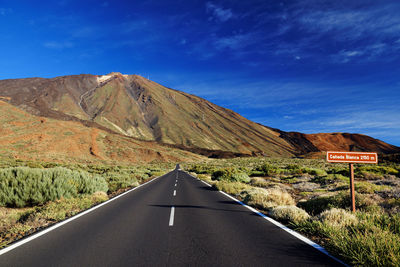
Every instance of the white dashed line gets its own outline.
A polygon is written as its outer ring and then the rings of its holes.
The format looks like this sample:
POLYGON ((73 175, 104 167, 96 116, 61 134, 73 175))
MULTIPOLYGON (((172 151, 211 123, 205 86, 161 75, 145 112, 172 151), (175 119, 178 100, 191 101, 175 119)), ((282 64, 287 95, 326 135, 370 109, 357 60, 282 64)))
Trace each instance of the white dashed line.
POLYGON ((173 196, 176 196, 176 190, 174 190, 173 196))
POLYGON ((175 208, 173 205, 171 208, 171 210, 169 224, 169 226, 173 226, 174 222, 174 218, 175 208))

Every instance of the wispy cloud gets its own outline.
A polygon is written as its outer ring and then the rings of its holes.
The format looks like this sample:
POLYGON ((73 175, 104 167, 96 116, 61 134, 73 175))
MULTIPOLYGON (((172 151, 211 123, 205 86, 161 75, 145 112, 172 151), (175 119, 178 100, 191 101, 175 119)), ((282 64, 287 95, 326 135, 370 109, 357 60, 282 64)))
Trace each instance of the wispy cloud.
POLYGON ((68 48, 70 48, 74 47, 75 44, 73 42, 67 41, 62 42, 56 41, 54 41, 44 42, 43 46, 50 49, 60 50, 68 48))
POLYGON ((7 15, 8 14, 12 13, 13 10, 10 8, 0 8, 0 15, 3 16, 7 15))
POLYGON ((212 19, 217 20, 221 22, 225 22, 234 17, 234 15, 231 9, 225 9, 217 5, 212 2, 207 2, 206 4, 206 8, 209 13, 211 13, 212 17, 209 18, 212 19))

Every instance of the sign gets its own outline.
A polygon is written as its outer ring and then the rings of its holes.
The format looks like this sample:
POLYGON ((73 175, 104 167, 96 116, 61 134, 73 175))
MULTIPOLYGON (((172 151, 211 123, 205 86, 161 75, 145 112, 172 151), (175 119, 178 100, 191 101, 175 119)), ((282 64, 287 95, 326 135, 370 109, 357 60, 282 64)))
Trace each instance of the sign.
POLYGON ((364 163, 375 164, 378 162, 378 158, 377 153, 367 152, 332 152, 328 151, 327 154, 327 161, 329 162, 344 163, 364 163))
POLYGON ((350 175, 350 192, 351 206, 352 212, 355 212, 355 199, 354 178, 354 163, 361 163, 378 164, 378 158, 377 153, 369 152, 335 152, 327 151, 327 161, 334 163, 349 163, 350 175))

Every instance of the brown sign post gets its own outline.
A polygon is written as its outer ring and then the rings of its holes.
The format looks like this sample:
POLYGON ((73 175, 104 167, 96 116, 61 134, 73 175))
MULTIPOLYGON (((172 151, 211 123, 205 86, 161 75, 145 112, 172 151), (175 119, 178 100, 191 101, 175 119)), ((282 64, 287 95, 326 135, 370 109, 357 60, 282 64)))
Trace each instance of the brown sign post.
POLYGON ((378 160, 377 153, 369 152, 333 152, 327 151, 327 161, 334 163, 349 163, 350 173, 350 194, 351 200, 352 212, 355 212, 355 200, 354 177, 354 163, 358 163, 377 164, 378 160))

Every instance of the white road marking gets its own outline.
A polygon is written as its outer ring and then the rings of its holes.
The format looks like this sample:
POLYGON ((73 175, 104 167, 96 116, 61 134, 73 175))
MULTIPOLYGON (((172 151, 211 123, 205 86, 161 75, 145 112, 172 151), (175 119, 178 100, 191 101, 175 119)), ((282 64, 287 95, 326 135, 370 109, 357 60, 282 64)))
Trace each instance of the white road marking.
POLYGON ((175 184, 175 188, 177 185, 178 184, 175 184))
POLYGON ((175 208, 173 205, 171 208, 171 210, 169 224, 169 226, 173 226, 174 222, 174 218, 175 208))
POLYGON ((145 185, 154 181, 163 176, 160 176, 138 186, 104 202, 84 211, 76 215, 65 220, 55 224, 45 229, 19 241, 7 247, 0 250, 0 255, 2 255, 16 248, 37 238, 57 228, 61 227, 61 226, 70 222, 95 210, 121 197, 145 185))
POLYGON ((204 181, 201 180, 201 182, 202 182, 209 187, 213 187, 212 186, 204 181))
POLYGON ((173 196, 176 196, 176 190, 174 190, 173 196))
MULTIPOLYGON (((271 218, 251 207, 247 205, 226 193, 222 191, 218 191, 222 194, 235 201, 253 212, 257 214, 278 227, 311 246, 345 266, 349 266, 340 260, 330 254, 329 253, 326 249, 314 242, 282 224, 275 220, 271 218)), ((212 187, 211 185, 206 182, 202 180, 200 181, 210 187, 212 187)), ((189 174, 191 176, 194 178, 197 178, 195 177, 189 174)))

